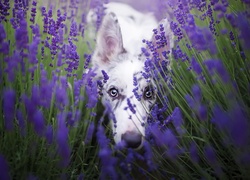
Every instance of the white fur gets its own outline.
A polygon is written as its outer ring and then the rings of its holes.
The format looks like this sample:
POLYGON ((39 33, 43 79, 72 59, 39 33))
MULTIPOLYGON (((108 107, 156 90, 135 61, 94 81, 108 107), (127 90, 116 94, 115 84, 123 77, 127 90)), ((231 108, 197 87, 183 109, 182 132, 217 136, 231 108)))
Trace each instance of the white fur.
MULTIPOLYGON (((107 9, 106 11, 107 15, 103 19, 102 24, 98 32, 96 42, 96 48, 92 58, 93 69, 96 69, 97 74, 97 78, 102 78, 101 70, 104 70, 108 74, 109 78, 102 88, 102 95, 103 93, 102 101, 105 106, 108 103, 117 122, 115 123, 111 120, 112 129, 114 133, 114 139, 116 143, 121 141, 122 134, 129 132, 134 132, 139 133, 144 137, 145 135, 145 126, 141 125, 146 123, 150 109, 155 102, 156 98, 155 91, 152 98, 153 99, 146 99, 142 97, 140 102, 137 100, 133 92, 134 87, 133 82, 134 75, 138 79, 140 79, 138 86, 138 94, 143 95, 144 91, 149 85, 155 90, 155 86, 153 81, 149 79, 146 80, 142 75, 144 71, 144 65, 145 57, 139 55, 141 52, 141 48, 146 46, 142 43, 142 39, 150 40, 153 34, 152 30, 157 27, 157 23, 153 14, 144 14, 135 10, 127 5, 119 3, 110 3, 106 5, 107 9), (110 96, 109 91, 114 86, 119 92, 119 98, 114 98, 110 96), (134 115, 128 107, 127 98, 132 103, 136 111, 134 115)), ((88 21, 93 21, 95 18, 92 10, 88 16, 88 21)), ((166 20, 165 25, 169 30, 169 25, 166 20)), ((140 147, 143 143, 144 138, 143 138, 140 147)))

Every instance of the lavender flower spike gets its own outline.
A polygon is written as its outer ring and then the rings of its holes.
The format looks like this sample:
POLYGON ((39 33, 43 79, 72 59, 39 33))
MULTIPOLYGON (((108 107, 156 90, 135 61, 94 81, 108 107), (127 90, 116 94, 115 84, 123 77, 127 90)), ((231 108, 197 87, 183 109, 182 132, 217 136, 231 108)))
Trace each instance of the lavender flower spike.
POLYGON ((8 90, 6 89, 3 94, 3 110, 5 126, 6 130, 12 130, 14 127, 14 120, 15 110, 16 96, 15 91, 11 89, 8 90))

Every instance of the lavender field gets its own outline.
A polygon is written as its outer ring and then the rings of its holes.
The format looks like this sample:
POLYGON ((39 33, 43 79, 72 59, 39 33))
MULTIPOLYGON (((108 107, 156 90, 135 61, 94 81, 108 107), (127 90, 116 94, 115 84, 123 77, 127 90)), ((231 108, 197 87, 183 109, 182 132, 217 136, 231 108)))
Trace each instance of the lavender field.
MULTIPOLYGON (((17 179, 153 179, 249 179, 250 171, 250 0, 169 0, 125 1, 139 10, 154 12, 159 21, 165 17, 169 18, 171 30, 174 35, 175 45, 171 52, 163 50, 168 45, 163 28, 151 30, 155 35, 154 44, 151 39, 141 41, 146 42, 148 49, 142 48, 142 52, 147 58, 145 65, 145 78, 151 77, 155 80, 158 88, 157 103, 153 106, 146 124, 146 139, 142 153, 113 143, 113 135, 107 122, 107 114, 111 111, 100 104, 98 92, 98 83, 95 79, 96 74, 91 68, 91 58, 95 45, 95 34, 100 26, 105 10, 104 5, 110 0, 0 0, 0 148, 0 180, 17 179), (87 13, 93 8, 97 18, 94 25, 87 24, 87 13), (171 63, 171 69, 166 67, 171 63)), ((103 79, 102 83, 108 80, 108 74, 103 79)))

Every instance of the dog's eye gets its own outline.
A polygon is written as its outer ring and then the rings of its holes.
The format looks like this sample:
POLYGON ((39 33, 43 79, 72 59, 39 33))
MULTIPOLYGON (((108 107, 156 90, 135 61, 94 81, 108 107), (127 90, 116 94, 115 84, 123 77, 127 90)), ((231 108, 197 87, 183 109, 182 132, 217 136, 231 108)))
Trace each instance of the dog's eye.
POLYGON ((154 94, 154 92, 152 88, 150 87, 146 87, 143 94, 144 99, 152 99, 154 94))
POLYGON ((114 88, 109 89, 109 91, 108 92, 111 97, 117 97, 119 93, 117 89, 113 87, 114 88))

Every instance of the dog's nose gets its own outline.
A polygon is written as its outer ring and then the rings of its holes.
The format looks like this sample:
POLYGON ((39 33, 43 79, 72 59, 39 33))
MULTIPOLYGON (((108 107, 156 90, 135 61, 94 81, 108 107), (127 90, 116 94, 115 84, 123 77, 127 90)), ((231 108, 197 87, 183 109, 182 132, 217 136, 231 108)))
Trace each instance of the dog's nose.
POLYGON ((140 133, 132 131, 129 131, 125 132, 123 135, 122 133, 121 139, 124 141, 127 148, 132 148, 136 149, 137 148, 141 145, 142 141, 142 135, 140 133))

